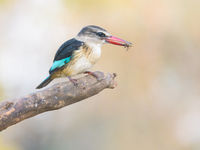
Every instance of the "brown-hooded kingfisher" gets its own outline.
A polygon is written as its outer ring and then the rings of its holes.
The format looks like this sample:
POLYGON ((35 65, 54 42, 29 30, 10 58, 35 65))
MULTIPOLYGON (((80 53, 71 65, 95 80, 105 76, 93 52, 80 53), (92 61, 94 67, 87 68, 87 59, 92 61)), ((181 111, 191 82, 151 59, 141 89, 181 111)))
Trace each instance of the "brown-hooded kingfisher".
POLYGON ((42 88, 49 84, 53 79, 61 77, 68 77, 71 82, 75 83, 76 80, 71 78, 72 75, 74 75, 82 73, 87 73, 92 75, 95 76, 93 73, 88 71, 97 61, 100 58, 101 54, 101 46, 106 43, 109 43, 122 46, 127 47, 131 46, 131 43, 113 36, 110 34, 104 29, 100 27, 92 25, 90 25, 85 27, 80 31, 76 37, 69 40, 62 44, 61 46, 56 53, 55 57, 54 58, 53 64, 49 71, 49 76, 36 88, 38 89, 42 88))

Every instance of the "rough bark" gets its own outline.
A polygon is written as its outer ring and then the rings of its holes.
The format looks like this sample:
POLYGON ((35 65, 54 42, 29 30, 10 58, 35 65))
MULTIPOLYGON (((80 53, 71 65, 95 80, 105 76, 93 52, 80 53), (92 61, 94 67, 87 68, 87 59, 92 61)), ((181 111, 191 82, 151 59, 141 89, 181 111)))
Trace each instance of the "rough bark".
POLYGON ((15 100, 8 100, 1 103, 0 104, 0 131, 1 131, 12 125, 13 125, 23 120, 34 116, 44 112, 59 109, 63 107, 77 102, 97 94, 104 89, 109 88, 113 88, 116 86, 116 82, 114 80, 116 74, 105 74, 101 72, 96 72, 94 73, 98 76, 98 80, 94 77, 90 75, 85 76, 78 79, 77 80, 78 85, 76 86, 72 83, 68 81, 69 82, 64 82, 56 84, 50 87, 43 90, 39 91, 36 92, 23 97, 14 99, 15 100))

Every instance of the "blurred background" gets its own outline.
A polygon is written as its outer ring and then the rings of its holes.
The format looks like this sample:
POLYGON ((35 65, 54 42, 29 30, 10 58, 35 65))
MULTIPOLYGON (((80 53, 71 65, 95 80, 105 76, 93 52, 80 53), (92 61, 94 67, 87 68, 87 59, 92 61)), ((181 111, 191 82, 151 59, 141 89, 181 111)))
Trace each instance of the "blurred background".
POLYGON ((131 42, 135 45, 127 51, 121 47, 110 45, 103 46, 102 57, 93 69, 108 72, 114 72, 118 74, 117 81, 119 86, 112 90, 106 90, 91 98, 56 111, 48 112, 24 121, 1 132, 0 137, 0 150, 106 150, 200 150, 200 40, 200 1, 196 0, 125 0, 121 1, 111 0, 103 0, 99 1, 85 0, 0 0, 0 101, 22 96, 35 91, 35 87, 48 75, 48 71, 52 63, 55 52, 63 42, 75 36, 83 26, 94 24, 104 28, 114 35, 131 42))

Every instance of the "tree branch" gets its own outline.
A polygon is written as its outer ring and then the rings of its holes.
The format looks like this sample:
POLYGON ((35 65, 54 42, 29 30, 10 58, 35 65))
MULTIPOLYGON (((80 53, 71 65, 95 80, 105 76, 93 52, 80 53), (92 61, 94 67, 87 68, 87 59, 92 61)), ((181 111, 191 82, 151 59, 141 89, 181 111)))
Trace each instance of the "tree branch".
POLYGON ((95 72, 96 76, 97 75, 100 80, 98 80, 92 76, 90 75, 85 76, 78 79, 77 78, 78 87, 74 86, 71 82, 65 82, 59 83, 54 85, 49 88, 30 94, 21 98, 18 98, 11 101, 10 100, 0 103, 0 131, 1 131, 12 125, 13 125, 23 120, 34 116, 44 112, 59 109, 63 107, 77 102, 97 94, 101 91, 106 88, 113 88, 116 86, 116 82, 114 80, 116 74, 105 74, 101 72, 95 72))

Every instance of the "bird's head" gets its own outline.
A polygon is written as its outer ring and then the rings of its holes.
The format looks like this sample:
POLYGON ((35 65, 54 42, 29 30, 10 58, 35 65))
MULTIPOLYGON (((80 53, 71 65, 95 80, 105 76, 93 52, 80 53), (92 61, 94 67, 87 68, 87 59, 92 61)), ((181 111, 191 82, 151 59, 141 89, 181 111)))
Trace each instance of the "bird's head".
POLYGON ((130 47, 132 45, 131 43, 121 39, 113 36, 104 29, 100 27, 92 25, 91 25, 84 27, 78 34, 76 38, 79 40, 80 40, 88 44, 89 45, 101 45, 107 43, 118 45, 126 47, 130 47))

